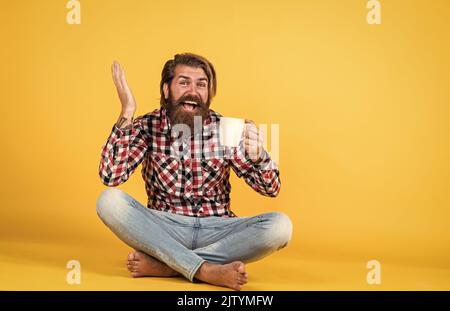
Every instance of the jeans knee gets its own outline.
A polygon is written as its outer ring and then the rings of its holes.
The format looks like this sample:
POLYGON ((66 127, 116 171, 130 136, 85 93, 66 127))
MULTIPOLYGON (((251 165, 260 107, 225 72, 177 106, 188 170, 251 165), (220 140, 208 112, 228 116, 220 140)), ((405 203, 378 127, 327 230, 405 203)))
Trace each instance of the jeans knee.
POLYGON ((108 188, 103 190, 97 200, 96 205, 96 211, 99 217, 104 220, 116 213, 119 212, 117 208, 123 200, 125 194, 122 190, 115 188, 108 188))
POLYGON ((289 242, 291 240, 292 236, 293 227, 292 222, 289 217, 285 213, 279 212, 274 212, 266 214, 269 225, 267 231, 267 238, 271 243, 278 250, 285 247, 289 242))

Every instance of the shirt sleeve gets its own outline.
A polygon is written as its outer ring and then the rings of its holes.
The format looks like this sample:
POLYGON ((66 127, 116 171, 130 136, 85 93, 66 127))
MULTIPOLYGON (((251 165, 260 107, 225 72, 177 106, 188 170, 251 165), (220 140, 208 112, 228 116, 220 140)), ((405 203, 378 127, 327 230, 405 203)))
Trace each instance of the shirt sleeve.
POLYGON ((281 185, 278 166, 270 157, 266 150, 263 150, 261 160, 257 163, 253 163, 245 154, 243 147, 238 147, 233 151, 233 155, 230 162, 233 169, 239 178, 243 178, 250 187, 262 195, 272 197, 276 197, 280 191, 281 185))
POLYGON ((106 142, 102 147, 100 164, 99 165, 99 175, 104 185, 113 187, 121 184, 127 181, 144 158, 149 146, 148 138, 144 126, 144 117, 134 119, 132 124, 122 129, 114 125, 110 134, 106 142))

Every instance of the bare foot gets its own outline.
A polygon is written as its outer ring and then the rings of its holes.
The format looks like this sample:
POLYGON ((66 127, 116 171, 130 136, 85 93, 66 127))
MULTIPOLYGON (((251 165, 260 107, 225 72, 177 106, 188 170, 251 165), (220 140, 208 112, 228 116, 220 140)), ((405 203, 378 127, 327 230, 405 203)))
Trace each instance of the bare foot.
POLYGON ((243 285, 247 283, 248 275, 245 271, 245 264, 239 261, 236 261, 231 263, 222 265, 209 263, 210 262, 204 262, 198 270, 195 276, 199 280, 215 285, 222 286, 237 290, 241 290, 243 285))
POLYGON ((175 276, 179 275, 179 273, 157 259, 139 251, 134 251, 129 254, 128 257, 127 267, 130 272, 132 277, 145 277, 149 276, 160 277, 168 277, 175 276))

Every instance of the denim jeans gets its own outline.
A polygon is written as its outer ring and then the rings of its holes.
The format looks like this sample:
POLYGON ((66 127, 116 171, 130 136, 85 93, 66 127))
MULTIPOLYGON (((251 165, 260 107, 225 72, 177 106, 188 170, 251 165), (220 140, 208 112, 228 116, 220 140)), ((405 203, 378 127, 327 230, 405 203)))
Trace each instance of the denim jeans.
POLYGON ((116 188, 108 188, 102 192, 97 201, 97 213, 103 222, 124 242, 133 248, 160 260, 192 282, 197 271, 205 261, 220 264, 224 264, 236 261, 247 263, 258 260, 286 246, 292 237, 292 224, 289 218, 284 213, 276 212, 266 213, 252 217, 240 217, 226 218, 213 216, 207 217, 191 217, 147 208, 123 191, 116 188))

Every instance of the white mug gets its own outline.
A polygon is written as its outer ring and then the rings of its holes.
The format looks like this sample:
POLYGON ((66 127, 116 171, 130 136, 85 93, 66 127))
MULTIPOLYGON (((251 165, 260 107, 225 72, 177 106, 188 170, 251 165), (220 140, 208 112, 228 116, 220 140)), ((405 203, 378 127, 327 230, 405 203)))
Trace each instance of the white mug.
POLYGON ((245 119, 226 117, 220 117, 219 135, 219 139, 222 146, 231 147, 237 147, 241 139, 245 124, 245 119))

